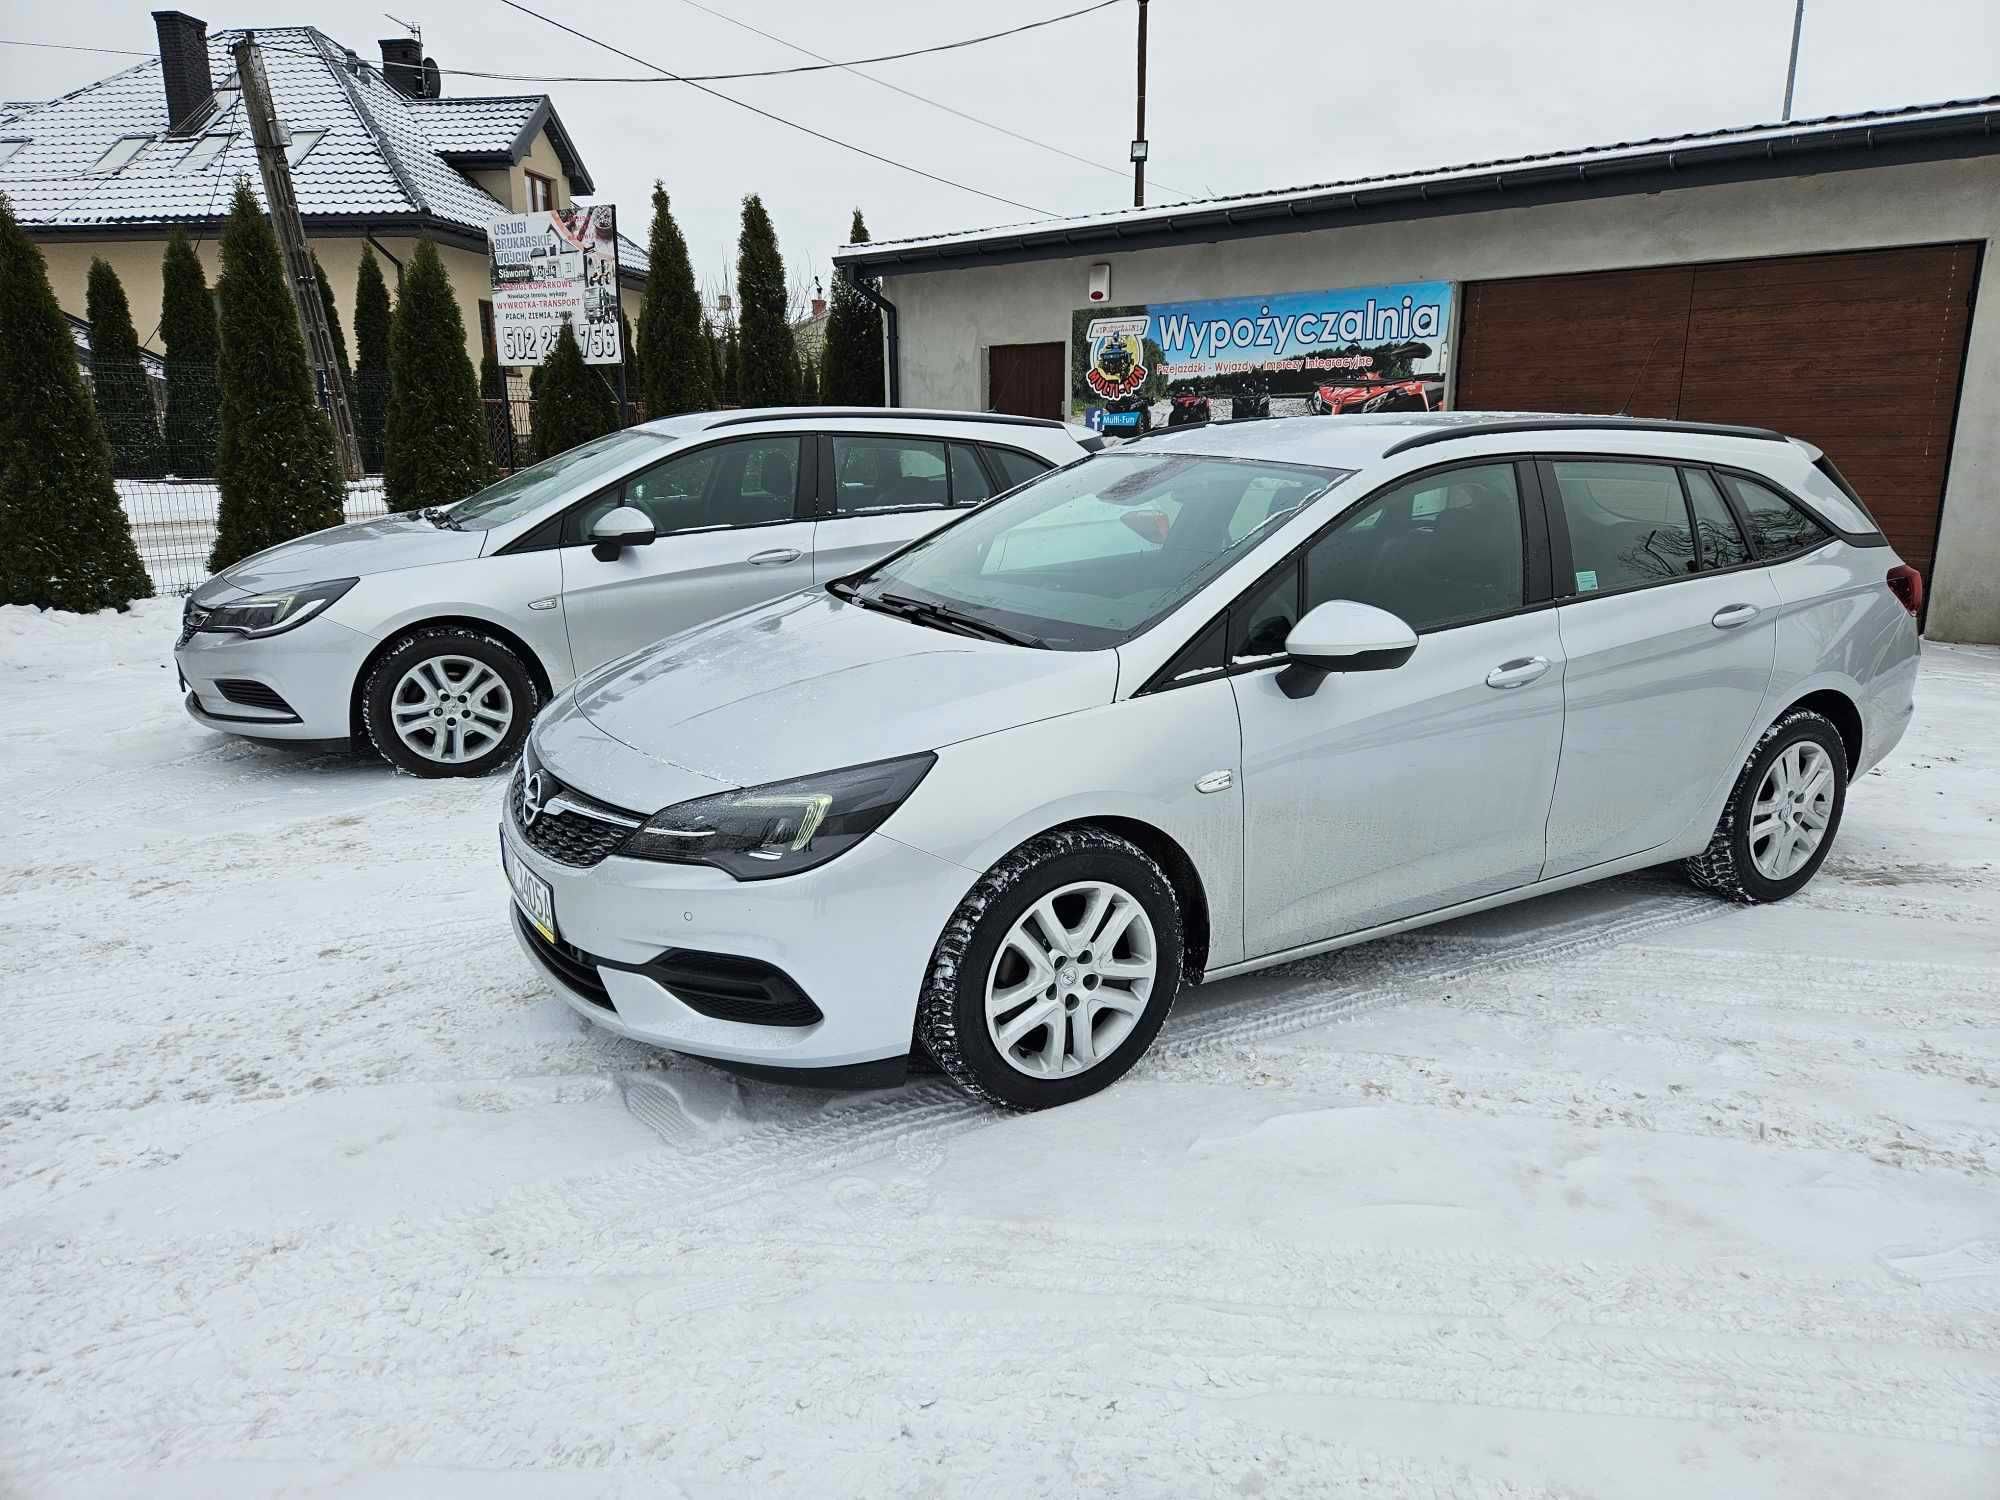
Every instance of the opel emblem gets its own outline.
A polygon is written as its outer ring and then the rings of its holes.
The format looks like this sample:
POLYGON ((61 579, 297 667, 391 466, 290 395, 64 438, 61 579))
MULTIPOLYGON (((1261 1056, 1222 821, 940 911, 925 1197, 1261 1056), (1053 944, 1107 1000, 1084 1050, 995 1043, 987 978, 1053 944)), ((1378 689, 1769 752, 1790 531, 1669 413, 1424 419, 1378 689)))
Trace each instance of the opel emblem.
POLYGON ((522 820, 524 827, 532 826, 542 812, 545 792, 541 773, 537 771, 527 777, 524 786, 524 794, 522 820))

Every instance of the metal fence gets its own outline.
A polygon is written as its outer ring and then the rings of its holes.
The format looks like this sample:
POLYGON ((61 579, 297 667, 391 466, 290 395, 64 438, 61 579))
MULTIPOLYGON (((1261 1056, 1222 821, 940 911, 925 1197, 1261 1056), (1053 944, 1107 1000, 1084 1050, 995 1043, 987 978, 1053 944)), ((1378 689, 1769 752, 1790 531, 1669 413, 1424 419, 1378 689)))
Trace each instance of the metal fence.
MULTIPOLYGON (((221 496, 214 474, 221 426, 220 380, 212 369, 175 369, 171 381, 161 381, 157 367, 85 361, 87 375, 110 446, 117 493, 156 594, 189 593, 209 576, 208 560, 215 537, 221 496)), ((367 478, 346 486, 345 516, 355 521, 389 513, 381 477, 387 380, 362 374, 349 392, 367 478)), ((492 458, 503 474, 534 461, 537 456, 528 381, 518 377, 508 380, 506 396, 483 399, 492 458)))

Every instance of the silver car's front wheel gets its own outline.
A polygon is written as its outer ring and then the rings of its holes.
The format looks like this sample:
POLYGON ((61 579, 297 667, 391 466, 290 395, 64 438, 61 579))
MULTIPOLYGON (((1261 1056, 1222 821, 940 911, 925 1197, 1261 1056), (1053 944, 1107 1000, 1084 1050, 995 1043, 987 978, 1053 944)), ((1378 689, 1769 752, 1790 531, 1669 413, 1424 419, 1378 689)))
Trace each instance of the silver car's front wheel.
POLYGON ((517 749, 542 700, 536 675, 508 643, 475 630, 448 626, 420 627, 397 640, 371 667, 361 690, 363 729, 379 753, 402 770, 424 777, 480 776, 503 765, 517 749))
POLYGON ((1158 975, 1157 943, 1152 924, 1140 902, 1125 889, 1106 881, 1086 881, 1064 886, 1039 899, 1012 924, 986 976, 985 1013, 989 1039, 1008 1065, 1033 1078, 1056 1078, 1088 1069, 1117 1052, 1146 1010, 1158 975))
POLYGON ((917 1036, 938 1065, 964 1087, 1002 1105, 1031 1110, 1074 1101, 1107 1086, 1125 1073, 1153 1042, 1181 985, 1184 955, 1181 896, 1157 860, 1127 839, 1094 826, 1073 826, 1031 837, 994 864, 961 901, 937 942, 917 1013, 917 1036))
POLYGON ((422 756, 450 767, 479 759, 504 739, 514 723, 514 698, 500 675, 485 663, 466 656, 445 654, 420 659, 403 674, 392 691, 390 712, 394 730, 403 743, 422 756))

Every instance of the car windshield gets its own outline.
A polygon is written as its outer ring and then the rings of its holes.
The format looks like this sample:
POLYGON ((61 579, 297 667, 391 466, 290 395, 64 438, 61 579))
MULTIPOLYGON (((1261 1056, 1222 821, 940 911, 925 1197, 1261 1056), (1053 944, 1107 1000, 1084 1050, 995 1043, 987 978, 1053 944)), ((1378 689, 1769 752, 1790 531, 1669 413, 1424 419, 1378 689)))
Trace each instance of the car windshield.
POLYGON ((587 442, 523 469, 442 510, 451 523, 464 530, 487 530, 522 518, 559 495, 616 474, 643 457, 665 451, 671 442, 659 435, 630 428, 587 442))
POLYGON ((1296 465, 1128 450, 1101 454, 1052 472, 849 581, 842 592, 865 603, 933 605, 1057 650, 1100 650, 1134 638, 1235 562, 1287 517, 1354 471, 1296 465))

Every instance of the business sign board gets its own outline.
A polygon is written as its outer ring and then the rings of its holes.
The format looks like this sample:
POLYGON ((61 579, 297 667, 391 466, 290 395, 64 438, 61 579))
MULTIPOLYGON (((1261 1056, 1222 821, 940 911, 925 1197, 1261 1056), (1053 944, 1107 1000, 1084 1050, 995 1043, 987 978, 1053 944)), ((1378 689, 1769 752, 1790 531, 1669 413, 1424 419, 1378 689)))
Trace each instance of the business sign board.
POLYGON ((506 217, 491 222, 488 232, 494 330, 501 365, 539 365, 554 350, 564 323, 571 325, 587 363, 616 365, 622 361, 616 218, 615 206, 602 204, 506 217))
POLYGON ((1071 342, 1071 416, 1109 433, 1132 434, 1155 426, 1249 417, 1443 408, 1454 288, 1450 282, 1413 282, 1331 290, 1075 310, 1071 342))

